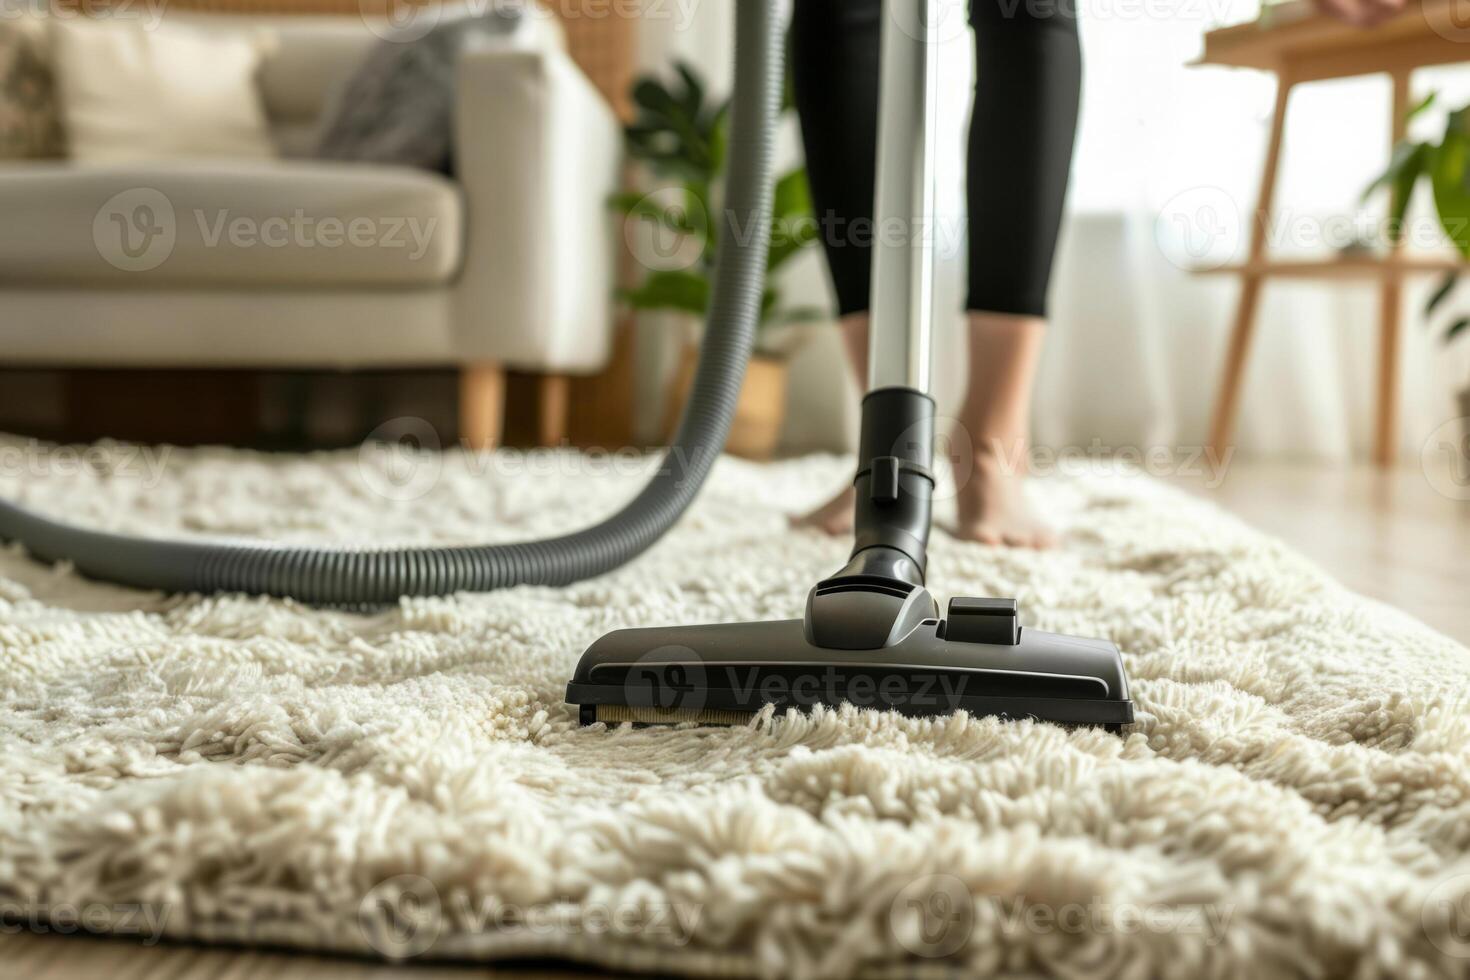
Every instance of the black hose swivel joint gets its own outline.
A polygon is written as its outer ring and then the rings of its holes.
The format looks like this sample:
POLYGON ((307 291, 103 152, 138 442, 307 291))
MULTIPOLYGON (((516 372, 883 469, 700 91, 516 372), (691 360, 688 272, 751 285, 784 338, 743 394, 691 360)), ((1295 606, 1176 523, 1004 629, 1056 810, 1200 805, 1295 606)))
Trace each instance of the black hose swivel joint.
POLYGON ((805 619, 806 638, 814 645, 834 649, 876 649, 896 644, 922 621, 937 616, 937 605, 924 586, 934 482, 932 469, 935 403, 926 395, 912 388, 890 387, 874 390, 863 399, 855 503, 855 546, 848 564, 833 576, 818 583, 809 594, 805 619))

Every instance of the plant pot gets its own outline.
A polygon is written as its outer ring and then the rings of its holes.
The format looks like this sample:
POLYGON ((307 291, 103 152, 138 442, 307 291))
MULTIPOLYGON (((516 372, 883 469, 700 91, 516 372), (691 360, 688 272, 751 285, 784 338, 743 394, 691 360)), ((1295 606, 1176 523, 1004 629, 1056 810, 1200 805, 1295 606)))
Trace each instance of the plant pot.
MULTIPOLYGON (((788 364, 784 358, 755 354, 749 362, 725 450, 731 454, 754 460, 770 459, 777 448, 785 419, 788 364)), ((685 346, 679 367, 671 383, 664 427, 665 442, 671 441, 693 384, 700 349, 691 343, 685 346)))

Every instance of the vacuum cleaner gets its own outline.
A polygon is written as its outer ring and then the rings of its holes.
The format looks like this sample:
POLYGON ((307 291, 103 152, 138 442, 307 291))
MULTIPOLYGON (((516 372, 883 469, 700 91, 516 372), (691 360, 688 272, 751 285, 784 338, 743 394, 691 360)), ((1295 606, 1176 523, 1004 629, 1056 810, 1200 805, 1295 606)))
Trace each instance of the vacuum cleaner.
MULTIPOLYGON (((1105 641, 1064 636, 1021 627, 1013 599, 952 598, 943 617, 925 585, 926 547, 931 521, 934 404, 928 393, 933 310, 932 228, 937 101, 937 0, 889 0, 883 32, 878 204, 880 228, 896 217, 915 230, 906 246, 875 249, 869 393, 863 399, 854 547, 847 565, 811 589, 803 618, 784 621, 623 630, 602 637, 584 653, 566 693, 583 723, 741 723, 770 704, 782 709, 846 703, 914 715, 971 713, 1118 729, 1134 717, 1118 648, 1105 641)), ((772 190, 772 159, 784 77, 780 0, 740 0, 736 5, 736 67, 725 209, 721 217, 717 272, 693 391, 664 463, 636 498, 604 522, 562 537, 513 544, 405 549, 348 549, 160 540, 81 529, 0 500, 0 538, 21 542, 39 560, 69 560, 84 575, 129 586, 173 592, 239 592, 286 597, 313 604, 359 606, 397 602, 402 596, 493 590, 522 584, 561 585, 606 573, 634 558, 659 539, 691 504, 725 442, 758 324, 766 269, 772 190)))

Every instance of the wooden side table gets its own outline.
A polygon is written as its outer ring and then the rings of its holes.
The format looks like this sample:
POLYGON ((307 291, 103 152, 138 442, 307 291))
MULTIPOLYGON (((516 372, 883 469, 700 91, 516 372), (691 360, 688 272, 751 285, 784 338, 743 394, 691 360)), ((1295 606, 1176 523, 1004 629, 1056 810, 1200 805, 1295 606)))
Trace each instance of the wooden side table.
POLYGON ((1211 427, 1210 443, 1219 452, 1232 441, 1240 391, 1264 281, 1282 277, 1328 280, 1376 280, 1379 287, 1379 345, 1374 459, 1380 467, 1391 466, 1397 454, 1398 361, 1403 277, 1413 274, 1443 272, 1464 267, 1457 261, 1404 258, 1396 246, 1388 256, 1301 261, 1273 260, 1266 252, 1281 156, 1285 118, 1291 91, 1304 82, 1386 72, 1393 85, 1391 128, 1394 143, 1404 136, 1412 70, 1424 66, 1470 61, 1470 19, 1455 16, 1456 0, 1411 0, 1404 13, 1373 30, 1356 29, 1315 13, 1308 0, 1298 0, 1270 8, 1262 20, 1207 33, 1204 54, 1196 64, 1247 67, 1275 73, 1278 87, 1246 262, 1199 272, 1239 276, 1241 288, 1211 427))

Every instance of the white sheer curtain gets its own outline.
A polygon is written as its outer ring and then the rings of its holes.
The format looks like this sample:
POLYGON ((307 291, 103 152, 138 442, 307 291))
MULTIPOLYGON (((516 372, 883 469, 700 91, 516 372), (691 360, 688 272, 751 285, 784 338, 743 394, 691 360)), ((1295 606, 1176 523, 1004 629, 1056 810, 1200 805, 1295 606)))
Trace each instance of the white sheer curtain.
MULTIPOLYGON (((1201 52, 1204 31, 1255 17, 1256 0, 1183 0, 1169 4, 1113 0, 1079 0, 1085 69, 1082 118, 1052 298, 1053 322, 1037 391, 1036 439, 1052 447, 1199 445, 1205 438, 1238 288, 1230 278, 1190 276, 1183 265, 1242 257, 1246 223, 1251 218, 1274 94, 1274 80, 1260 72, 1186 67, 1201 52)), ((1376 293, 1366 285, 1277 281, 1265 289, 1236 431, 1240 452, 1342 459, 1365 457, 1371 451, 1377 342, 1376 293)), ((1290 104, 1274 234, 1279 254, 1326 254, 1319 237, 1381 214, 1381 201, 1360 216, 1360 191, 1387 161, 1390 93, 1386 77, 1369 77, 1301 86, 1290 104)), ((1419 312, 1433 282, 1414 282, 1406 292, 1400 439, 1405 456, 1415 456, 1433 428, 1455 415, 1453 392, 1470 380, 1470 343, 1448 352, 1422 328, 1419 312)), ((796 360, 787 443, 792 450, 849 446, 854 417, 837 368, 841 352, 833 336, 820 335, 796 360)), ((963 141, 972 68, 969 39, 958 35, 945 50, 947 148, 941 167, 942 220, 963 228, 963 141)), ((704 4, 686 30, 645 47, 651 66, 673 55, 697 58, 714 74, 727 64, 728 18, 723 4, 704 4)), ((1440 91, 1442 107, 1415 123, 1427 135, 1443 125, 1443 107, 1470 103, 1470 72, 1436 68, 1416 75, 1415 92, 1440 91)), ((950 242, 941 261, 940 308, 958 308, 964 292, 960 244, 950 242)), ((794 264, 787 288, 821 302, 828 289, 816 251, 794 264)), ((936 390, 942 405, 954 405, 961 387, 962 357, 938 357, 936 390)), ((943 344, 959 343, 958 318, 944 325, 943 344)), ((793 124, 785 142, 788 157, 800 156, 793 124)), ((1431 224, 1425 193, 1415 208, 1431 224)))
MULTIPOLYGON (((1243 258, 1275 92, 1273 79, 1258 72, 1185 66, 1199 55, 1205 30, 1256 16, 1256 3, 1233 0, 1178 4, 1168 17, 1129 16, 1158 6, 1082 0, 1081 19, 1085 65, 1083 108, 1069 204, 1053 291, 1054 323, 1038 387, 1035 436, 1041 444, 1087 446, 1094 438, 1111 446, 1198 445, 1205 439, 1239 287, 1233 279, 1190 276, 1181 266, 1243 258)), ((1367 285, 1275 281, 1264 292, 1241 403, 1236 440, 1242 453, 1345 459, 1365 457, 1372 449, 1377 338, 1377 291, 1367 285)), ((1390 95, 1387 78, 1369 77, 1302 86, 1291 96, 1272 241, 1280 255, 1325 255, 1346 230, 1374 227, 1384 204, 1359 205, 1361 190, 1387 161, 1390 95)), ((1455 414, 1453 391, 1470 379, 1466 351, 1446 351, 1424 331, 1419 313, 1432 282, 1413 282, 1406 292, 1400 438, 1404 456, 1416 456, 1431 430, 1455 414)), ((1416 77, 1415 92, 1438 90, 1447 105, 1470 101, 1465 71, 1436 69, 1416 77)), ((1428 133, 1443 125, 1443 114, 1419 122, 1428 133)), ((1415 212, 1432 228, 1425 194, 1415 212)))

